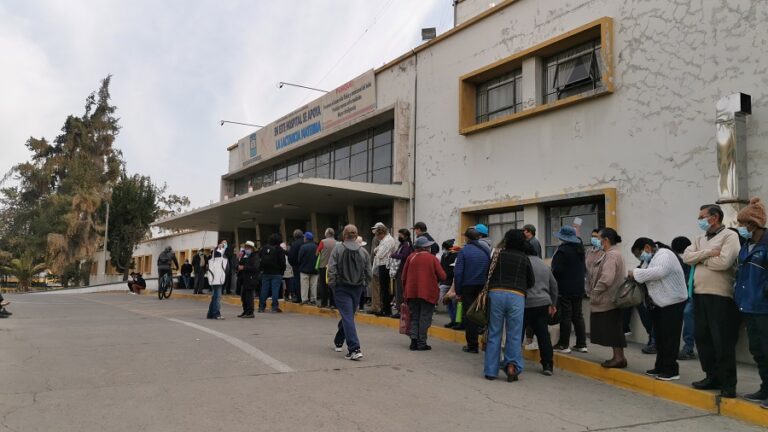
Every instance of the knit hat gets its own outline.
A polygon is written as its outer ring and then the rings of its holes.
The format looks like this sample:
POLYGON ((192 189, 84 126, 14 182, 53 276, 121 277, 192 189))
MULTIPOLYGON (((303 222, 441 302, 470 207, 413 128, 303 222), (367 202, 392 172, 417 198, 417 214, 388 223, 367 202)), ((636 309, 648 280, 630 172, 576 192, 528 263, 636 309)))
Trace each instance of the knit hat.
POLYGON ((750 203, 740 211, 737 216, 738 223, 746 223, 751 222, 762 228, 766 226, 766 209, 764 205, 758 197, 750 198, 750 203))

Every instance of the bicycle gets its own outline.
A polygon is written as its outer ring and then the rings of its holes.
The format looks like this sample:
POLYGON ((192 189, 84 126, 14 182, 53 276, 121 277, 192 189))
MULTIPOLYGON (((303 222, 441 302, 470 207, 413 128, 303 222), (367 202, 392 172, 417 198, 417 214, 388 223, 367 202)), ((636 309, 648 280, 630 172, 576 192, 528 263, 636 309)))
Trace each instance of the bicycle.
POLYGON ((164 273, 158 282, 158 297, 161 301, 163 298, 167 299, 171 296, 173 289, 173 281, 172 276, 168 273, 164 273))

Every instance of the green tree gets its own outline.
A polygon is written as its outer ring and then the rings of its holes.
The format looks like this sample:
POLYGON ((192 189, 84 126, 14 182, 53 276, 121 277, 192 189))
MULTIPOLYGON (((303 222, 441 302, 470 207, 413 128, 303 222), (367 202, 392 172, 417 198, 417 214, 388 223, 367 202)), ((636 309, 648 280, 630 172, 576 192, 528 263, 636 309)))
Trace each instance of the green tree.
POLYGON ((153 185, 149 177, 136 174, 132 176, 123 173, 112 191, 109 224, 109 235, 107 247, 111 256, 111 262, 123 275, 123 279, 127 281, 128 273, 131 267, 133 251, 138 243, 148 235, 150 224, 157 219, 159 212, 159 195, 160 190, 153 185))
POLYGON ((28 290, 34 276, 46 269, 46 264, 44 263, 37 262, 32 254, 26 254, 18 258, 12 258, 8 264, 0 266, 0 270, 6 274, 13 276, 18 280, 18 284, 20 291, 25 292, 28 290))

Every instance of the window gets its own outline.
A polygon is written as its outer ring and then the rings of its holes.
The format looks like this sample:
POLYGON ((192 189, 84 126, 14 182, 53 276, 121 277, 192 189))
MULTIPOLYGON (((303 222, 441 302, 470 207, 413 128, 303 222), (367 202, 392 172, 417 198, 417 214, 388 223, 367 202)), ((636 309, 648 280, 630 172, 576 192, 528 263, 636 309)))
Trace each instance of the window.
POLYGON ((235 195, 242 195, 248 193, 249 179, 248 177, 244 177, 235 180, 235 195))
POLYGON ((483 215, 479 216, 477 220, 480 223, 487 225, 489 229, 489 237, 494 245, 502 241, 506 232, 511 229, 522 229, 524 225, 524 213, 522 207, 508 212, 483 215))
POLYGON ((312 177, 316 177, 316 161, 314 153, 304 157, 301 170, 302 172, 302 177, 307 178, 312 177))
POLYGON ((350 176, 350 170, 349 161, 350 149, 348 144, 344 144, 337 147, 334 151, 334 174, 333 178, 341 180, 348 180, 350 176))
POLYGON ((552 257, 557 248, 559 241, 554 235, 563 225, 573 225, 575 218, 578 217, 582 219, 582 225, 580 229, 580 236, 584 244, 589 244, 590 235, 593 229, 605 226, 605 199, 602 195, 586 201, 574 201, 557 204, 546 208, 547 233, 546 242, 546 257, 552 257))
POLYGON ((595 39, 567 50, 545 59, 544 74, 544 102, 547 103, 559 100, 574 95, 602 87, 602 71, 600 51, 601 47, 600 39, 595 39))
POLYGON ((287 165, 286 170, 286 180, 291 180, 297 178, 298 178, 299 168, 299 162, 297 161, 292 161, 287 165))
POLYGON ((476 114, 476 123, 482 123, 520 111, 522 108, 522 69, 518 69, 510 73, 483 83, 478 85, 477 89, 476 114))
POLYGON ((316 159, 316 176, 319 178, 330 178, 330 163, 331 153, 328 151, 324 151, 317 154, 316 159))

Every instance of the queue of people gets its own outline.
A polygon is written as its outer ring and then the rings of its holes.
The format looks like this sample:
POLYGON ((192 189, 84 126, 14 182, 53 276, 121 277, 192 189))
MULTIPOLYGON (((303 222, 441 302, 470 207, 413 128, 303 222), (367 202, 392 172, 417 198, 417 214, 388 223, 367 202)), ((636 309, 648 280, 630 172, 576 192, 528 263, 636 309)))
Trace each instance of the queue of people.
MULTIPOLYGON (((543 375, 553 375, 553 353, 588 353, 587 342, 612 348, 612 356, 601 363, 604 368, 627 368, 627 316, 634 309, 640 310, 651 339, 642 352, 656 355, 654 367, 645 373, 661 381, 680 380, 679 360, 699 359, 704 377, 692 384, 696 389, 718 390, 723 398, 736 397, 736 343, 742 321, 746 324, 750 352, 757 363, 762 383, 760 389, 743 397, 768 407, 768 238, 765 234, 766 212, 761 200, 755 198, 738 215, 739 228, 730 230, 723 225, 723 213, 718 205, 701 205, 697 220, 703 234, 692 241, 678 236, 668 246, 649 237, 638 237, 629 249, 638 263, 626 263, 621 250, 622 238, 616 230, 608 227, 592 230, 586 248, 577 228, 565 225, 555 235, 559 242, 549 267, 541 257, 542 252, 533 225, 507 231, 502 241, 495 245, 488 236, 488 227, 479 224, 466 230, 461 248, 451 239, 438 246, 422 221, 395 233, 382 222, 371 227, 372 243, 369 252, 355 225, 347 225, 338 241, 332 228, 325 229, 323 240, 315 244, 313 233, 295 230, 290 246, 276 233, 258 250, 252 241, 246 242, 237 262, 237 279, 242 285, 243 318, 254 318, 253 296, 259 294, 259 312, 265 312, 268 296, 272 297, 272 312, 281 312, 278 298, 320 307, 337 307, 341 316, 333 343, 334 351, 342 351, 346 342, 348 359, 360 360, 363 356, 354 321, 355 312, 365 310, 378 316, 398 318, 403 307, 410 315, 410 327, 402 330, 411 339, 411 351, 430 351, 427 335, 436 306, 446 304, 450 320, 446 327, 465 332, 464 352, 477 355, 484 348, 484 377, 494 381, 500 369, 510 382, 518 380, 525 367, 522 352, 526 333, 536 336, 543 375), (487 323, 467 319, 468 308, 483 303, 487 323), (617 300, 631 290, 640 290, 641 301, 627 305, 617 300), (559 340, 550 341, 549 325, 560 325, 559 340), (583 303, 589 299, 589 332, 584 319, 583 303), (571 346, 571 333, 575 333, 575 343, 571 346)), ((221 288, 227 275, 226 243, 222 240, 210 259, 193 259, 192 270, 197 276, 199 264, 205 262, 214 292, 207 317, 220 320, 221 288)))

